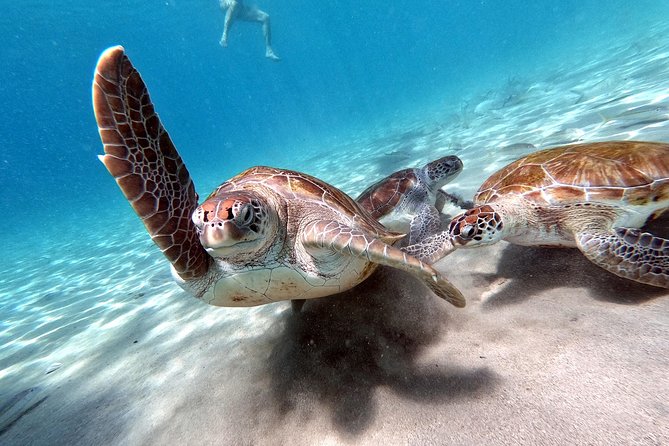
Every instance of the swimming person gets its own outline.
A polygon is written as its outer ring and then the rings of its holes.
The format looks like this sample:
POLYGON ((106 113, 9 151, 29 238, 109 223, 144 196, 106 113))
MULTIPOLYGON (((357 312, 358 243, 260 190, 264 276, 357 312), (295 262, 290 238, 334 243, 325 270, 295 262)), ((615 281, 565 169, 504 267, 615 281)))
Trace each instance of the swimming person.
POLYGON ((228 37, 229 30, 233 21, 238 20, 262 23, 266 49, 265 57, 278 62, 280 59, 274 52, 271 46, 271 39, 270 18, 268 14, 254 6, 250 7, 245 5, 242 0, 219 0, 221 9, 227 9, 225 18, 223 34, 220 43, 223 47, 227 47, 228 37))

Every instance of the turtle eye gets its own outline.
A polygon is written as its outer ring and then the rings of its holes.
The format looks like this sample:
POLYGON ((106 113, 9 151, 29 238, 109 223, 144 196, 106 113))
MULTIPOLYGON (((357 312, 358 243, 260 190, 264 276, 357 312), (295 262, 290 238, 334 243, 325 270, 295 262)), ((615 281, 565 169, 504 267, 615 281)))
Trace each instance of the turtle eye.
POLYGON ((253 218, 253 210, 251 204, 244 204, 238 209, 234 219, 238 226, 247 226, 252 222, 253 218))
POLYGON ((473 225, 465 225, 461 230, 459 236, 465 239, 472 239, 475 235, 477 231, 477 228, 473 225))

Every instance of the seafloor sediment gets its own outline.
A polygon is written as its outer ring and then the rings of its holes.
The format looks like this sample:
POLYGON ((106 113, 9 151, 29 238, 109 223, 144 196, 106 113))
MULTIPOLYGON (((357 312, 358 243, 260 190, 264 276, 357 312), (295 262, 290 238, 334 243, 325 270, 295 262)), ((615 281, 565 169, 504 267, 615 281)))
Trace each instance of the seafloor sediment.
MULTIPOLYGON (((529 248, 502 243, 486 249, 456 252, 436 265, 464 292, 469 305, 460 311, 439 300, 407 275, 382 269, 359 287, 340 296, 307 302, 301 315, 292 315, 289 303, 238 309, 212 308, 188 296, 171 281, 167 265, 121 197, 119 206, 97 217, 95 228, 63 225, 44 234, 39 246, 11 245, 12 258, 2 259, 0 290, 0 443, 5 444, 351 444, 669 444, 669 291, 622 280, 591 264, 577 250, 529 248)), ((453 153, 464 159, 465 171, 446 189, 470 197, 484 178, 502 165, 533 150, 580 141, 631 139, 669 141, 669 43, 661 29, 597 52, 577 56, 569 63, 548 68, 539 80, 512 79, 504 87, 446 106, 438 115, 418 116, 394 127, 354 136, 346 144, 298 159, 289 167, 314 174, 355 195, 373 180, 395 170, 453 153), (326 154, 346 152, 345 158, 326 154)))

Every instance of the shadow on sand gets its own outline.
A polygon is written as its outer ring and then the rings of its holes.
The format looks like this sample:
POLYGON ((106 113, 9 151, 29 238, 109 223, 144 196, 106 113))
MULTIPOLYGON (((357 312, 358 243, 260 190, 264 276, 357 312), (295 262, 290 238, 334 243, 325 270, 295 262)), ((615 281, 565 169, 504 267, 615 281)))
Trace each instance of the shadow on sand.
POLYGON ((593 264, 582 255, 578 249, 528 247, 509 244, 503 251, 498 263, 497 273, 480 275, 481 280, 500 283, 506 279, 509 283, 502 286, 500 290, 488 296, 482 304, 483 309, 523 302, 544 291, 555 288, 585 288, 594 299, 618 304, 640 304, 668 293, 666 289, 646 285, 619 277, 593 264))
POLYGON ((333 425, 347 434, 358 435, 374 420, 376 404, 374 394, 380 386, 408 399, 429 403, 441 403, 458 398, 469 397, 479 392, 488 392, 498 380, 493 372, 484 367, 468 370, 450 365, 448 358, 443 358, 441 363, 419 364, 421 355, 429 345, 441 340, 447 334, 450 306, 426 290, 424 286, 408 274, 389 269, 380 269, 368 280, 353 290, 334 297, 307 302, 301 314, 292 315, 282 322, 285 326, 273 349, 268 367, 270 373, 273 398, 280 416, 304 408, 305 400, 312 408, 318 403, 331 413, 333 425))

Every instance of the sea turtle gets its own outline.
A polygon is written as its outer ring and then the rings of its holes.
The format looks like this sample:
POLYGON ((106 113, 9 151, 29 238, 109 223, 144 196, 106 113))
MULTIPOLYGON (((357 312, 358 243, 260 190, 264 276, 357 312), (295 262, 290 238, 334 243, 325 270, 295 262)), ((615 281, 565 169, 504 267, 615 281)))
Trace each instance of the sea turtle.
POLYGON ((438 196, 441 192, 441 187, 453 179, 462 171, 463 165, 461 160, 456 156, 450 155, 430 162, 421 168, 409 168, 398 171, 376 182, 359 195, 356 201, 374 217, 390 230, 409 234, 408 244, 414 244, 439 231, 441 225, 440 212, 435 206, 438 196))
POLYGON ((669 208, 669 143, 630 141, 611 141, 564 146, 535 152, 508 165, 491 176, 483 183, 475 197, 476 207, 453 218, 448 230, 433 237, 431 243, 441 239, 444 244, 439 252, 440 257, 453 248, 483 246, 503 240, 522 245, 577 247, 591 261, 616 275, 655 286, 669 288, 669 240, 638 230, 649 220, 658 216, 669 208))
POLYGON ((319 179, 299 172, 262 166, 253 167, 224 182, 199 207, 194 186, 186 167, 154 110, 145 84, 121 47, 107 49, 99 58, 93 84, 93 104, 105 155, 100 157, 156 243, 171 263, 173 277, 181 287, 209 304, 220 306, 252 306, 284 300, 293 300, 298 310, 305 299, 327 296, 349 289, 366 279, 379 264, 404 270, 417 277, 438 295, 459 308, 466 304, 461 293, 429 265, 393 246, 404 235, 387 230, 346 194, 319 179))

